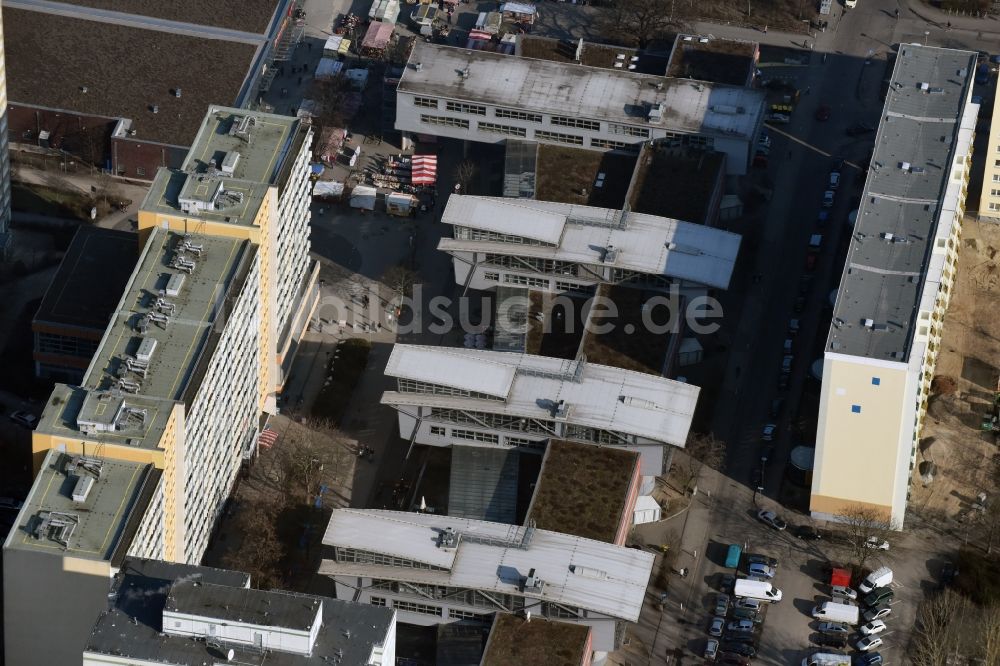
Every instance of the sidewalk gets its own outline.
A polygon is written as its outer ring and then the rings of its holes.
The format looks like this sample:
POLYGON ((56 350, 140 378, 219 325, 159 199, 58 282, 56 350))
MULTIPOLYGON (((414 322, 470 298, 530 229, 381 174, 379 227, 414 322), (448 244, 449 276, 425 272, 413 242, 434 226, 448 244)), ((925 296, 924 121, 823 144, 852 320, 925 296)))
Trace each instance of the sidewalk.
MULTIPOLYGON (((42 170, 27 166, 22 163, 17 166, 17 181, 24 183, 54 187, 69 185, 81 194, 90 195, 99 184, 97 175, 42 170)), ((110 187, 123 198, 132 202, 126 211, 115 210, 94 222, 97 226, 105 228, 130 229, 128 220, 134 218, 148 190, 148 186, 133 185, 114 179, 110 187)), ((32 214, 15 213, 15 215, 29 216, 32 214)), ((34 218, 45 217, 35 215, 34 218)))
POLYGON ((900 7, 900 20, 914 17, 932 24, 940 28, 946 28, 950 22, 951 30, 957 30, 1000 35, 1000 19, 992 14, 982 18, 969 16, 953 15, 917 0, 898 0, 900 7))

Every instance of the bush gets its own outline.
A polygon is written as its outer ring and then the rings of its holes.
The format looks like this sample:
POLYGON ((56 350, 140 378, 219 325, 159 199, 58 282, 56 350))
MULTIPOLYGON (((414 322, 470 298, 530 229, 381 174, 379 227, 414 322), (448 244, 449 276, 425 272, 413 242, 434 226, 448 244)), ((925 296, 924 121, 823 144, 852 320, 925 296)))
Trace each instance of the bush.
POLYGON ((933 377, 931 388, 931 393, 935 395, 946 395, 955 393, 957 389, 957 383, 955 379, 949 376, 942 375, 933 377))
POLYGON ((954 585, 956 589, 979 605, 988 605, 1000 603, 1000 563, 971 548, 963 548, 959 553, 957 560, 958 575, 955 579, 954 585))

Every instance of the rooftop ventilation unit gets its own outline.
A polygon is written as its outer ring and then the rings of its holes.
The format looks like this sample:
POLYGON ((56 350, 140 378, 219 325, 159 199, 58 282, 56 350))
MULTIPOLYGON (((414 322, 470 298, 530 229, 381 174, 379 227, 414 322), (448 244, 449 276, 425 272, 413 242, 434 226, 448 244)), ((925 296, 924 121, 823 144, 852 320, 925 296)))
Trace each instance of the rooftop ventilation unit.
POLYGON ((652 105, 648 112, 647 117, 648 122, 655 123, 662 122, 666 109, 665 105, 659 102, 658 104, 652 105))
POLYGON ((704 44, 705 44, 709 43, 709 39, 705 37, 700 37, 699 39, 699 43, 704 44))
POLYGON ((616 261, 619 254, 619 249, 612 245, 608 245, 604 250, 602 260, 603 263, 608 264, 614 264, 616 261))
POLYGON ((168 280, 165 291, 165 295, 175 297, 180 295, 180 292, 185 280, 185 275, 181 274, 172 274, 168 280))
POLYGON ((559 419, 565 419, 569 416, 570 407, 568 403, 564 400, 559 400, 555 405, 553 410, 553 414, 554 418, 559 419))
POLYGON ((881 234, 881 238, 889 242, 893 242, 893 241, 895 237, 891 232, 884 232, 881 234))
POLYGON ((182 89, 180 88, 175 88, 173 92, 173 93, 176 98, 180 98, 182 95, 182 89))
POLYGON ((659 405, 652 401, 634 396, 624 395, 619 395, 619 401, 624 405, 648 409, 660 409, 659 405))
POLYGON ((415 71, 422 71, 422 62, 415 62, 413 66, 415 71))
POLYGON ((899 168, 904 171, 909 171, 911 166, 909 162, 904 161, 899 163, 899 168))
POLYGON ((869 328, 869 329, 873 328, 874 324, 874 320, 869 318, 865 318, 867 319, 863 319, 862 323, 865 328, 869 328))
POLYGON ((125 379, 118 379, 118 388, 125 392, 132 393, 138 393, 141 387, 141 385, 137 382, 125 379))
POLYGON ((75 514, 47 511, 38 513, 40 520, 34 532, 35 539, 48 539, 60 544, 65 548, 69 548, 69 541, 79 522, 79 517, 75 514))
POLYGON ((680 244, 674 242, 668 241, 665 245, 668 250, 672 252, 687 254, 695 256, 702 256, 706 254, 704 251, 692 245, 680 244))
POLYGON ((438 548, 447 549, 453 549, 457 547, 459 539, 458 533, 451 527, 448 527, 440 533, 437 544, 438 548))
POLYGON ((606 571, 579 565, 571 565, 570 569, 573 574, 583 577, 598 580, 603 580, 607 578, 607 573, 606 571))
POLYGON ((180 251, 189 252, 200 257, 204 250, 204 244, 195 244, 185 237, 180 246, 180 251))
POLYGON ((173 314, 176 309, 176 305, 173 303, 162 298, 157 298, 154 304, 154 306, 158 312, 166 314, 173 314))
POLYGON ((222 162, 221 169, 222 173, 229 175, 233 175, 236 167, 241 157, 239 151, 230 151, 225 154, 222 162))
POLYGON ((90 476, 79 476, 72 491, 71 497, 74 503, 84 503, 86 500, 95 483, 94 477, 90 476))
POLYGON ((257 118, 251 114, 244 116, 234 116, 230 129, 229 134, 248 142, 250 141, 252 133, 257 123, 257 118))
POLYGON ((531 593, 540 594, 544 587, 544 581, 535 575, 535 568, 531 568, 528 575, 524 581, 523 586, 523 591, 526 593, 531 593))
POLYGON ((923 82, 919 83, 919 89, 922 91, 927 92, 930 88, 930 84, 927 82, 923 82))
POLYGON ((169 323, 170 319, 168 315, 163 314, 155 312, 151 312, 146 315, 150 321, 159 324, 161 328, 166 329, 169 323))
POLYGON ((179 254, 170 265, 172 267, 185 272, 189 274, 193 272, 196 267, 196 263, 179 254))

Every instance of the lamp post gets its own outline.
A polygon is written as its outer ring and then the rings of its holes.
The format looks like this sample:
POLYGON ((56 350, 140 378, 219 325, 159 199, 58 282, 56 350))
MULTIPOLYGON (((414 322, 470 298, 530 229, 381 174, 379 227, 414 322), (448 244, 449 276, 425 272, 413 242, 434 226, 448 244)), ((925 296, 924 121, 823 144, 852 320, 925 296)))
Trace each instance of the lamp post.
POLYGON ((929 30, 925 30, 924 33, 924 46, 927 46, 927 42, 930 32, 929 30))
POLYGON ((763 494, 764 490, 766 463, 768 459, 766 455, 761 456, 761 467, 759 480, 754 492, 753 499, 754 504, 756 505, 758 492, 759 493, 763 494))

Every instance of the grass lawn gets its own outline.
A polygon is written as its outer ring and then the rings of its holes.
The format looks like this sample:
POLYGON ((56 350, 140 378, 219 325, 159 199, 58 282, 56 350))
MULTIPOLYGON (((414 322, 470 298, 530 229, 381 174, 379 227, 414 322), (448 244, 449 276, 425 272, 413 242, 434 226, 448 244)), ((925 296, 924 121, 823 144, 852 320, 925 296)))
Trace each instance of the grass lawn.
POLYGON ((366 366, 372 344, 366 339, 354 338, 342 342, 338 345, 327 368, 327 375, 332 377, 330 383, 324 386, 314 403, 311 412, 313 418, 324 419, 339 425, 348 406, 354 390, 366 366))
POLYGON ((12 209, 17 211, 54 217, 89 220, 92 203, 89 196, 82 193, 58 189, 42 185, 13 182, 12 187, 12 209))

